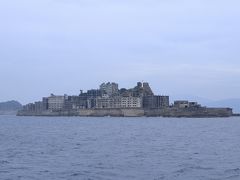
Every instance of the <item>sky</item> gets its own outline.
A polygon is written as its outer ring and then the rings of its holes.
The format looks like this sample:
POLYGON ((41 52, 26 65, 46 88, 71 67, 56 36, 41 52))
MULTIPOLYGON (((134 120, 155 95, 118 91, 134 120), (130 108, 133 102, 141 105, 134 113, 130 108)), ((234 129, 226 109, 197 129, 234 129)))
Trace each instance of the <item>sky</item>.
POLYGON ((122 0, 20 0, 0 0, 0 101, 15 100, 25 103, 36 101, 51 93, 72 95, 79 94, 80 89, 84 90, 96 88, 103 82, 118 82, 120 87, 132 88, 139 81, 148 81, 156 94, 167 95, 178 98, 182 96, 191 96, 217 100, 232 98, 240 98, 239 92, 240 88, 240 19, 240 0, 122 0))

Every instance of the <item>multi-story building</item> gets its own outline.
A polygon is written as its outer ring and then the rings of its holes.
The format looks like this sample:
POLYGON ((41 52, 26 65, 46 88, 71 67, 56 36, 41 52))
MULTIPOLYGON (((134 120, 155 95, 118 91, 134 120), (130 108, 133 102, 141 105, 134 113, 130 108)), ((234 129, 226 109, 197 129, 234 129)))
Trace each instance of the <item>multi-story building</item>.
POLYGON ((66 110, 70 110, 85 109, 87 108, 87 96, 68 96, 67 100, 65 100, 65 104, 64 107, 66 110))
POLYGON ((174 101, 174 107, 178 108, 182 108, 180 109, 185 108, 198 108, 202 106, 196 102, 190 102, 186 100, 177 100, 179 101, 174 101))
MULTIPOLYGON (((145 82, 144 83, 138 82, 136 87, 135 87, 131 89, 127 90, 129 94, 130 92, 131 96, 138 97, 151 96, 155 95, 154 94, 150 86, 149 87, 149 83, 145 82)), ((124 94, 127 94, 125 91, 124 94)))
POLYGON ((23 110, 29 112, 34 112, 35 110, 35 104, 34 103, 30 103, 28 104, 24 106, 23 105, 23 110))
POLYGON ((96 99, 96 108, 111 108, 111 104, 113 103, 113 98, 106 97, 108 98, 104 97, 100 97, 96 99))
POLYGON ((144 96, 154 96, 154 94, 149 84, 150 83, 144 82, 143 84, 144 96))
POLYGON ((189 106, 189 102, 185 100, 177 100, 179 101, 174 101, 174 107, 179 108, 188 108, 189 106))
POLYGON ((43 97, 42 100, 42 107, 44 111, 48 109, 48 98, 47 97, 43 97))
MULTIPOLYGON (((37 102, 24 106, 23 110, 28 111, 34 112, 45 111, 49 110, 50 111, 73 111, 82 109, 109 108, 162 108, 169 107, 169 96, 154 96, 153 92, 148 83, 144 82, 145 83, 138 82, 134 88, 128 89, 124 89, 118 90, 118 83, 113 83, 107 82, 109 83, 104 83, 100 85, 100 89, 91 89, 84 93, 82 90, 79 96, 68 96, 66 95, 62 96, 58 96, 51 94, 51 97, 44 97, 41 102, 37 102)), ((198 105, 196 103, 182 102, 175 102, 175 106, 182 107, 188 106, 194 107, 198 105)))
POLYGON ((102 91, 98 89, 91 89, 93 90, 88 90, 86 94, 88 98, 89 97, 101 97, 103 95, 103 91, 102 91))
POLYGON ((118 84, 117 83, 113 83, 107 82, 109 83, 104 83, 100 85, 100 89, 101 91, 106 93, 107 95, 112 96, 117 95, 119 90, 118 88, 118 84))
POLYGON ((142 106, 142 98, 138 97, 127 97, 115 96, 117 97, 101 98, 97 98, 96 101, 96 108, 141 108, 142 106))
POLYGON ((164 108, 169 107, 169 96, 147 96, 143 97, 143 108, 164 108))
POLYGON ((52 111, 64 110, 62 109, 64 109, 65 101, 66 99, 67 101, 67 95, 61 96, 57 96, 52 94, 49 98, 48 96, 48 109, 52 111))
POLYGON ((35 110, 36 112, 40 112, 43 111, 43 102, 41 101, 37 101, 39 102, 35 102, 34 106, 35 104, 35 110))
POLYGON ((141 108, 142 106, 142 98, 138 97, 121 97, 121 107, 124 108, 141 108))
POLYGON ((91 97, 87 99, 87 108, 90 109, 96 108, 97 98, 98 97, 91 97))

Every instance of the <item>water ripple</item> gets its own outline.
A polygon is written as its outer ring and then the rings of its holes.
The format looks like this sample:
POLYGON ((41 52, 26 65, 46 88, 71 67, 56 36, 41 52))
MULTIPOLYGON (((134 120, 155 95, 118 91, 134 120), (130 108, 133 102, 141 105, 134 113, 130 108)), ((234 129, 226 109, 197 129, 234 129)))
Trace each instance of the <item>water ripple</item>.
POLYGON ((57 180, 61 179, 74 180, 120 180, 124 179, 128 180, 191 180, 195 179, 200 180, 222 180, 226 179, 233 180, 240 180, 240 169, 239 164, 240 150, 239 141, 240 123, 239 119, 234 118, 222 119, 204 119, 198 120, 194 119, 148 118, 84 118, 80 117, 58 118, 46 118, 4 116, 0 118, 0 179, 39 180, 46 179, 57 180))

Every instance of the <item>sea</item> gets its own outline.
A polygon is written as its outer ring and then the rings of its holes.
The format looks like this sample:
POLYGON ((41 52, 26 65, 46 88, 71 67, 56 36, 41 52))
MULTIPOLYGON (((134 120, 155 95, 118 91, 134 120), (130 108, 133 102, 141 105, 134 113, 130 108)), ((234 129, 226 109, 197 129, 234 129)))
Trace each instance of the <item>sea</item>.
POLYGON ((222 118, 162 118, 158 117, 154 118, 141 117, 137 118, 99 117, 32 117, 0 116, 0 180, 240 180, 240 117, 222 118))

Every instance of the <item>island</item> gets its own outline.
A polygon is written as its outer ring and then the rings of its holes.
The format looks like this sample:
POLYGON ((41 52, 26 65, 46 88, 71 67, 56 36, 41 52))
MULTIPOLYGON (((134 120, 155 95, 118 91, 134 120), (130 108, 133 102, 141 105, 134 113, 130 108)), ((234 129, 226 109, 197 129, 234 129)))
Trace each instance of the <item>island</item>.
POLYGON ((119 89, 118 84, 113 82, 109 82, 107 83, 102 83, 98 89, 92 89, 85 92, 81 89, 79 95, 56 95, 52 94, 48 97, 43 97, 41 101, 31 103, 24 105, 22 109, 18 111, 17 115, 20 116, 87 116, 102 117, 106 116, 119 117, 140 117, 144 116, 149 117, 200 117, 198 118, 207 117, 228 117, 233 116, 233 112, 232 108, 226 107, 221 108, 207 107, 201 105, 197 102, 191 102, 187 100, 178 100, 171 104, 170 105, 169 96, 163 95, 155 95, 148 82, 138 82, 136 86, 129 89, 123 88, 119 89))
POLYGON ((0 103, 0 115, 16 115, 18 111, 20 111, 22 108, 21 102, 20 104, 18 101, 12 100, 11 101, 1 102, 0 103))

